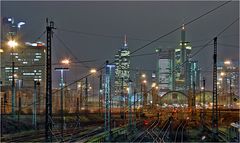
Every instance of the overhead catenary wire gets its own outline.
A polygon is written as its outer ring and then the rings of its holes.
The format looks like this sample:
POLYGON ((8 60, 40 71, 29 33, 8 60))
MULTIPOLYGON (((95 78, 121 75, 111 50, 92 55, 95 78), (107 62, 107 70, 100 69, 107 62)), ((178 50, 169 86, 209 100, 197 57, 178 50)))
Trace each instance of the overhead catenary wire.
MULTIPOLYGON (((132 54, 139 51, 152 44, 153 43, 154 43, 159 40, 173 33, 182 28, 182 25, 178 27, 165 34, 162 34, 164 35, 158 37, 150 42, 135 50, 131 52, 132 54)), ((193 19, 188 22, 184 23, 185 27, 186 26, 194 22, 207 15, 218 9, 227 4, 232 1, 230 0, 231 1, 227 1, 213 9, 201 15, 196 18, 193 19)))
MULTIPOLYGON (((143 56, 147 56, 156 55, 159 53, 155 52, 150 52, 152 53, 148 53, 133 55, 131 55, 130 58, 140 57, 143 56)), ((198 45, 196 46, 191 46, 192 50, 194 48, 200 48, 204 46, 205 45, 198 45)), ((209 46, 212 45, 214 44, 209 44, 209 46)))
MULTIPOLYGON (((24 68, 27 67, 25 68, 30 67, 43 67, 47 65, 44 64, 34 64, 30 65, 16 65, 16 67, 24 68)), ((90 63, 98 61, 96 60, 85 60, 87 61, 83 61, 71 62, 71 66, 84 63, 90 63)), ((58 65, 62 65, 62 63, 54 63, 52 64, 53 66, 58 65)), ((5 65, 7 66, 4 66, 0 67, 1 68, 5 68, 10 66, 5 65)))
MULTIPOLYGON (((124 37, 117 35, 109 35, 105 34, 93 33, 80 31, 74 30, 65 29, 60 27, 58 27, 57 30, 62 31, 74 33, 84 35, 99 37, 108 38, 117 39, 121 39, 124 37)), ((128 37, 128 40, 144 41, 151 41, 147 39, 136 38, 132 37, 128 37)), ((164 42, 172 42, 170 41, 161 41, 164 42)))
MULTIPOLYGON (((74 54, 71 50, 65 43, 58 35, 54 33, 54 36, 62 43, 66 50, 67 48, 68 51, 73 57, 76 61, 80 61, 79 60, 74 54)), ((89 69, 91 68, 89 66, 82 63, 83 66, 89 69)))
MULTIPOLYGON (((182 64, 175 66, 174 71, 173 69, 173 73, 178 69, 188 62, 189 60, 188 59, 191 58, 192 58, 202 51, 203 49, 210 45, 210 43, 214 40, 213 39, 209 40, 206 44, 205 43, 203 47, 198 50, 193 54, 188 57, 187 59, 187 60, 185 60, 182 64)), ((222 30, 217 34, 213 37, 216 37, 221 36, 222 32, 223 33, 228 29, 239 20, 239 17, 236 19, 228 25, 222 30)))
POLYGON ((46 32, 46 30, 42 32, 34 41, 34 42, 38 42, 44 35, 46 32))
MULTIPOLYGON (((153 43, 154 43, 167 36, 177 31, 182 28, 182 25, 168 32, 167 33, 160 36, 151 41, 137 49, 136 49, 131 52, 132 54, 137 52, 145 48, 153 43)), ((229 0, 231 1, 227 1, 220 5, 214 8, 199 16, 193 19, 188 22, 184 23, 185 27, 186 26, 194 22, 211 13, 227 4, 233 0, 229 0)), ((112 36, 100 34, 89 33, 85 32, 80 32, 72 30, 68 30, 60 28, 57 29, 71 32, 86 34, 99 36, 106 37, 120 38, 120 36, 112 36)))
MULTIPOLYGON (((96 33, 91 33, 85 32, 74 30, 70 29, 72 30, 61 28, 56 28, 57 30, 65 32, 80 34, 84 35, 93 36, 108 38, 116 39, 120 39, 124 38, 122 36, 114 35, 108 35, 96 33)), ((128 35, 128 40, 132 40, 145 42, 149 42, 152 40, 140 38, 129 37, 128 35)), ((197 43, 209 40, 211 38, 206 38, 202 39, 195 39, 189 42, 193 43, 197 43)), ((166 43, 176 43, 180 41, 166 40, 160 40, 157 42, 166 43)), ((222 36, 222 38, 231 37, 236 37, 240 35, 232 34, 232 35, 228 35, 222 36)))

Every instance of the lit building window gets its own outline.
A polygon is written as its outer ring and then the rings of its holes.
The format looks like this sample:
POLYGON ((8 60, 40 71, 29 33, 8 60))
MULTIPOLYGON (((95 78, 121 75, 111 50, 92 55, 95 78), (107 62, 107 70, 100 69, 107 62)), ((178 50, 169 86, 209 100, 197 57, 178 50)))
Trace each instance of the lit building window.
POLYGON ((41 53, 35 53, 35 55, 41 55, 41 53))
POLYGON ((10 55, 15 55, 15 56, 19 54, 17 53, 10 53, 10 55))
POLYGON ((33 73, 23 73, 23 75, 29 76, 30 75, 36 75, 33 73))

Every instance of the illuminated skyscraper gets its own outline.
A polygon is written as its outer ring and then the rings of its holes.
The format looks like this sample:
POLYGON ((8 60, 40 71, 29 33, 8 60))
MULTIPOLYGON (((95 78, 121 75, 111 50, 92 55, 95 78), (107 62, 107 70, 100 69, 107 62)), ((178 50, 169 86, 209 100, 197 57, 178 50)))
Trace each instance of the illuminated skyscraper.
POLYGON ((174 89, 177 90, 184 91, 188 90, 188 85, 190 81, 187 80, 191 77, 189 77, 191 74, 189 68, 188 70, 189 57, 191 53, 191 49, 190 42, 187 42, 186 39, 186 33, 184 25, 183 24, 181 31, 181 40, 178 48, 175 49, 174 60, 175 69, 174 73, 175 83, 174 89))
POLYGON ((173 63, 173 50, 169 50, 157 49, 156 51, 158 54, 157 71, 157 82, 159 86, 159 95, 161 96, 167 92, 173 89, 173 79, 172 75, 173 63))
MULTIPOLYGON (((22 36, 17 36, 21 33, 19 32, 21 27, 26 23, 22 21, 18 22, 16 22, 13 17, 2 17, 1 20, 1 45, 2 45, 0 49, 0 61, 0 66, 3 67, 3 65, 1 65, 1 63, 4 63, 1 60, 3 59, 2 56, 3 55, 5 54, 3 49, 5 45, 4 43, 7 41, 14 39, 17 37, 17 40, 20 41, 22 36)), ((4 82, 4 77, 2 76, 3 74, 2 72, 3 68, 1 68, 0 73, 0 81, 3 82, 4 82)))
POLYGON ((14 69, 16 84, 20 87, 33 87, 34 85, 34 81, 40 81, 42 87, 43 85, 44 87, 45 79, 45 44, 40 42, 36 43, 32 43, 26 42, 25 44, 21 43, 13 52, 7 45, 3 44, 4 45, 2 48, 4 52, 2 53, 1 58, 1 64, 3 68, 1 68, 1 72, 3 79, 3 84, 6 85, 11 85, 12 77, 12 60, 14 61, 15 65, 14 69))
POLYGON ((124 93, 128 93, 124 91, 126 91, 126 87, 128 86, 128 82, 130 77, 130 52, 128 48, 126 36, 125 34, 124 43, 124 44, 122 48, 118 50, 118 52, 115 56, 115 63, 116 67, 115 74, 115 95, 121 95, 122 89, 123 91, 124 93))

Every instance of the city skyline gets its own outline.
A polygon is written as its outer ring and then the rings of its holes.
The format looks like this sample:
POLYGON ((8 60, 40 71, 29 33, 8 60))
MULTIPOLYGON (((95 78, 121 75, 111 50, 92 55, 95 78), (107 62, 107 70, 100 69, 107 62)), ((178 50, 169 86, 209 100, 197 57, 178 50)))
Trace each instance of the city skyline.
MULTIPOLYGON (((142 2, 138 3, 130 2, 73 2, 67 3, 63 2, 18 2, 14 3, 4 1, 2 4, 2 16, 11 16, 18 20, 26 21, 26 25, 22 26, 23 39, 30 42, 34 41, 45 29, 45 18, 48 17, 55 21, 56 26, 60 30, 56 30, 56 34, 72 51, 76 51, 73 55, 65 48, 63 44, 56 39, 53 45, 53 62, 56 62, 63 57, 70 57, 73 62, 77 58, 80 60, 98 60, 90 64, 96 67, 100 64, 103 64, 105 60, 113 60, 115 52, 121 47, 123 35, 128 35, 128 44, 132 52, 156 37, 165 33, 179 26, 197 16, 216 6, 221 4, 221 2, 174 2, 174 4, 170 2, 142 2), (65 14, 72 13, 77 15, 65 18, 60 15, 63 4, 65 14), (34 8, 37 13, 41 12, 41 15, 33 17, 27 11, 34 8), (166 7, 174 10, 166 17, 166 7), (188 13, 193 9, 201 9, 197 12, 188 13), (95 8, 95 11, 89 11, 88 8, 95 8), (101 21, 96 25, 94 24, 96 20, 101 21), (95 26, 103 28, 96 30, 95 26), (65 54, 59 53, 59 51, 65 51, 65 54), (50 9, 54 3, 54 10, 50 9), (47 10, 42 12, 43 8, 47 10), (91 22, 90 26, 87 22, 91 22), (151 25, 147 24, 151 21, 151 25), (139 10, 144 9, 144 12, 139 10), (73 38, 69 39, 70 35, 73 38), (65 26, 69 24, 72 26, 65 26), (82 7, 79 9, 76 7, 82 7), (145 19, 143 22, 143 16, 145 19), (59 48, 62 50, 57 50, 59 48)), ((238 17, 236 2, 234 1, 219 9, 211 14, 206 16, 192 24, 186 26, 187 36, 188 41, 192 43, 193 53, 200 48, 194 46, 204 45, 209 39, 215 35, 217 30, 221 30, 238 17), (213 24, 219 20, 217 27, 213 24)), ((219 44, 219 61, 230 59, 234 61, 238 61, 238 48, 237 48, 239 36, 237 32, 239 22, 236 22, 233 26, 226 31, 218 40, 222 45, 219 44)), ((174 49, 178 46, 180 38, 180 30, 151 45, 140 51, 135 53, 136 55, 155 52, 155 48, 174 49)), ((131 67, 153 71, 156 70, 156 64, 148 64, 156 62, 157 54, 150 56, 138 56, 131 58, 131 67), (141 65, 138 64, 140 61, 141 65)), ((210 61, 212 60, 210 46, 200 52, 194 59, 199 61, 200 68, 205 71, 205 76, 208 80, 209 72, 212 70, 210 61), (209 65, 204 67, 202 65, 209 65), (200 58, 204 56, 206 58, 200 58)), ((87 70, 83 68, 73 66, 67 76, 67 80, 70 84, 75 79, 69 74, 75 74, 80 77, 86 74, 87 70), (83 71, 80 75, 78 70, 83 71)), ((211 90, 211 80, 207 81, 207 87, 211 90)), ((40 39, 45 42, 45 37, 40 39)))

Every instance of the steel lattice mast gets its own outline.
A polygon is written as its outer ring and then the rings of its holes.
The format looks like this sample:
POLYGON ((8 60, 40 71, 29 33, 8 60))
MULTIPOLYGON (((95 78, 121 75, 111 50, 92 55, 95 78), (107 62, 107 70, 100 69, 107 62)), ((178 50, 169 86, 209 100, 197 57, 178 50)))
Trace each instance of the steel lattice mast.
POLYGON ((214 47, 213 62, 214 60, 213 65, 213 90, 212 103, 213 101, 212 110, 212 124, 213 140, 215 141, 217 140, 218 132, 218 107, 217 90, 217 37, 215 37, 214 40, 214 47))
POLYGON ((47 34, 47 42, 46 59, 46 100, 45 123, 45 141, 48 142, 52 142, 52 132, 51 134, 52 126, 52 82, 51 59, 51 42, 53 34, 52 29, 54 29, 54 22, 52 21, 50 21, 50 25, 48 25, 48 18, 47 20, 47 28, 46 26, 47 34))

